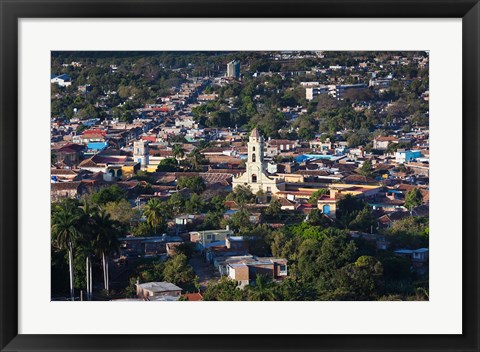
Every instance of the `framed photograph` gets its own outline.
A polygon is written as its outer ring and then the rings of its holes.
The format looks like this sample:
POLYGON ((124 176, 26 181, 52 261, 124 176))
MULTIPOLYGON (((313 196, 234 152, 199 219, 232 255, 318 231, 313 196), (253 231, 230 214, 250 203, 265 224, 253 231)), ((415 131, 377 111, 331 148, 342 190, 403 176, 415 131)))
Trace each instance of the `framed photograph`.
POLYGON ((479 32, 480 5, 475 0, 367 1, 159 1, 0 1, 1 21, 0 293, 0 351, 74 350, 81 351, 307 350, 324 351, 478 351, 480 347, 478 206, 479 32))

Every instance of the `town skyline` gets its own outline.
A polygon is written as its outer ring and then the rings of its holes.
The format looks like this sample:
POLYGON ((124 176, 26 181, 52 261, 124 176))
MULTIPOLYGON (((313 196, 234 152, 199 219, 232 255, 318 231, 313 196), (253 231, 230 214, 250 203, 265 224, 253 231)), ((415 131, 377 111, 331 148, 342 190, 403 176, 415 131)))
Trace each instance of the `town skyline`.
POLYGON ((429 174, 429 109, 428 52, 247 51, 243 52, 52 52, 51 101, 52 300, 129 300, 160 301, 177 300, 293 300, 428 300, 429 174))

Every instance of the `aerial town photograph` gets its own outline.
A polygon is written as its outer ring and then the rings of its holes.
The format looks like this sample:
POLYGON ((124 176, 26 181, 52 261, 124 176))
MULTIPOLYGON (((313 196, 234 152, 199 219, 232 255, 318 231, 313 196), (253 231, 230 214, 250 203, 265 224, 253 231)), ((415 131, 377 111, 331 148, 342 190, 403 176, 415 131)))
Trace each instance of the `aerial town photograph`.
POLYGON ((421 51, 55 51, 51 52, 51 189, 51 301, 429 301, 429 52, 421 51))

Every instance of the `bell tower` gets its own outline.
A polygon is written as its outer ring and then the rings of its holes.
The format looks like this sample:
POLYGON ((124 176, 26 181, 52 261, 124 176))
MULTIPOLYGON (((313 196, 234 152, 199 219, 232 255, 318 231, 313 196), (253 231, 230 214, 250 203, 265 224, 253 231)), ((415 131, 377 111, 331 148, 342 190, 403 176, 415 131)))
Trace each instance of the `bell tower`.
POLYGON ((263 175, 265 171, 264 160, 264 140, 258 131, 256 127, 252 132, 249 138, 249 142, 247 143, 248 151, 248 157, 246 165, 249 183, 261 183, 263 175))
POLYGON ((270 195, 285 190, 285 180, 278 175, 268 175, 266 172, 266 167, 264 159, 264 140, 257 129, 258 128, 254 128, 251 133, 247 144, 248 156, 246 163, 246 172, 237 177, 233 177, 232 182, 233 189, 239 186, 248 186, 254 194, 261 190, 266 195, 270 195))
POLYGON ((134 141, 133 151, 133 155, 134 161, 138 162, 141 164, 141 168, 143 169, 147 167, 149 163, 149 150, 148 141, 139 140, 138 141, 134 141))

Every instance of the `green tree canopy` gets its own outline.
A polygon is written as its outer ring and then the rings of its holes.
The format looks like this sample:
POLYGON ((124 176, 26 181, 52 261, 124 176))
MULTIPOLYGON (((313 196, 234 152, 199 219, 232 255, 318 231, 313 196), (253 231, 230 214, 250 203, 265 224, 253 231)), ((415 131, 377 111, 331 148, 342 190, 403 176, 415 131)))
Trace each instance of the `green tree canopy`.
POLYGON ((184 209, 184 199, 181 193, 179 192, 174 192, 170 197, 167 202, 168 206, 168 210, 167 210, 166 214, 176 215, 182 213, 184 209))
POLYGON ((404 206, 408 209, 411 210, 416 207, 423 204, 423 197, 422 193, 419 188, 412 188, 414 189, 410 190, 406 193, 404 206))
POLYGON ((370 256, 362 256, 357 259, 355 263, 349 264, 343 267, 334 278, 337 286, 333 294, 337 300, 371 300, 376 298, 382 292, 383 270, 382 264, 374 258, 370 256))
POLYGON ((254 301, 274 301, 276 297, 275 295, 274 284, 268 276, 264 275, 256 275, 255 281, 253 285, 249 285, 247 291, 248 299, 254 301))
POLYGON ((206 186, 204 182, 202 177, 198 176, 181 176, 177 181, 177 185, 180 189, 185 188, 187 188, 198 194, 202 193, 206 188, 206 186))
POLYGON ((124 224, 129 224, 134 221, 139 221, 140 217, 139 211, 133 208, 129 202, 125 199, 121 199, 120 201, 116 202, 109 202, 105 204, 105 210, 110 216, 112 220, 118 221, 124 224))
POLYGON ((350 222, 349 227, 350 229, 355 230, 361 231, 369 233, 377 227, 377 223, 375 218, 374 218, 372 210, 370 206, 366 205, 363 209, 359 211, 354 219, 350 222))
POLYGON ((368 205, 360 199, 350 194, 346 194, 338 203, 337 212, 337 219, 340 224, 346 228, 348 228, 349 224, 355 219, 359 212, 368 205))
POLYGON ((265 215, 273 219, 275 219, 279 218, 282 213, 281 204, 279 200, 275 198, 274 200, 273 198, 269 205, 265 210, 265 215))
POLYGON ((373 168, 372 163, 370 159, 366 159, 368 160, 365 160, 359 170, 359 173, 364 176, 369 177, 371 177, 373 172, 373 168))
POLYGON ((188 264, 188 260, 186 254, 176 254, 170 259, 165 263, 165 267, 163 273, 165 281, 170 282, 176 285, 184 285, 190 283, 194 280, 195 275, 194 275, 192 267, 188 264))
POLYGON ((172 152, 175 158, 183 158, 185 154, 185 152, 181 145, 182 144, 175 144, 172 149, 172 152))
POLYGON ((329 191, 327 188, 323 188, 315 191, 309 198, 308 202, 311 204, 317 204, 319 198, 329 193, 329 191))
POLYGON ((97 192, 91 195, 90 200, 93 204, 100 205, 104 205, 111 202, 119 202, 125 199, 125 193, 121 188, 116 185, 111 186, 106 188, 103 188, 97 192))
POLYGON ((185 204, 184 209, 185 207, 185 212, 192 214, 199 214, 205 208, 205 204, 204 203, 199 195, 195 193, 193 193, 190 197, 190 198, 185 200, 185 204))
POLYGON ((151 198, 144 207, 143 211, 149 225, 154 229, 154 234, 158 233, 158 230, 163 230, 165 223, 165 214, 163 211, 164 208, 158 198, 151 198))
POLYGON ((248 186, 240 186, 242 185, 235 187, 235 189, 227 196, 227 200, 231 200, 235 201, 238 205, 241 205, 254 202, 255 200, 255 196, 252 192, 250 187, 248 186))
POLYGON ((228 221, 228 223, 231 229, 236 231, 240 231, 245 229, 249 229, 251 225, 250 222, 249 215, 248 211, 243 208, 240 209, 240 210, 234 213, 228 221))
POLYGON ((175 158, 166 158, 162 160, 161 160, 157 167, 157 172, 172 172, 177 171, 178 167, 178 166, 177 162, 175 158))
POLYGON ((407 217, 407 218, 393 222, 392 227, 385 231, 386 238, 391 242, 392 248, 401 248, 416 249, 424 247, 428 247, 429 230, 428 225, 428 218, 416 217, 407 217))
POLYGON ((229 278, 224 276, 217 282, 212 281, 208 285, 203 295, 205 301, 239 301, 246 300, 246 292, 237 288, 237 282, 229 278))

